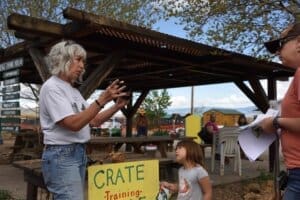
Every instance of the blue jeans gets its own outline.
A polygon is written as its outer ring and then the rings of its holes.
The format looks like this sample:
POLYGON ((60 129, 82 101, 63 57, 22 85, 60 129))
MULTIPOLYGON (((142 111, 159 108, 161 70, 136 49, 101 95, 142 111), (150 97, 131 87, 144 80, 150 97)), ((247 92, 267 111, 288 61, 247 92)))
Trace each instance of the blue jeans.
POLYGON ((283 200, 299 200, 300 198, 300 168, 298 168, 294 169, 288 170, 288 179, 287 186, 284 193, 283 200))
POLYGON ((86 165, 87 159, 85 151, 85 144, 78 144, 62 145, 46 145, 42 157, 42 171, 45 184, 48 190, 53 194, 54 200, 84 200, 84 187, 85 181, 86 165))
POLYGON ((137 136, 147 136, 147 127, 137 127, 137 136))

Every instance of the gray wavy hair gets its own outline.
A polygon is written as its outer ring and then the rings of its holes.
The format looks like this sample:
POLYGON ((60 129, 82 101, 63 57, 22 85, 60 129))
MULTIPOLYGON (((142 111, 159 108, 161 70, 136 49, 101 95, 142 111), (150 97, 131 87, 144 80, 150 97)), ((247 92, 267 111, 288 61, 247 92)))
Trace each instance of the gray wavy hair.
MULTIPOLYGON (((72 60, 75 56, 78 56, 86 60, 86 52, 84 48, 80 45, 71 40, 67 40, 58 43, 53 46, 50 51, 47 57, 47 61, 49 65, 51 74, 53 75, 57 75, 61 73, 67 74, 69 72, 69 68, 72 60)), ((82 81, 82 77, 84 72, 79 76, 79 81, 82 81)))

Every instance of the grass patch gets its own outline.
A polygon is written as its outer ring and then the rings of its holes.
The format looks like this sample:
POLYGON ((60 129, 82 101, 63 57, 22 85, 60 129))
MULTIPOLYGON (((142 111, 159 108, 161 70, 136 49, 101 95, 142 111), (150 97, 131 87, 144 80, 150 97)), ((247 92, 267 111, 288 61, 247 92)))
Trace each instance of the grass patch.
POLYGON ((260 181, 263 181, 272 180, 274 176, 273 173, 263 171, 262 170, 259 176, 259 177, 256 178, 260 181))
POLYGON ((8 191, 4 190, 1 190, 0 188, 0 200, 9 200, 13 199, 8 191))

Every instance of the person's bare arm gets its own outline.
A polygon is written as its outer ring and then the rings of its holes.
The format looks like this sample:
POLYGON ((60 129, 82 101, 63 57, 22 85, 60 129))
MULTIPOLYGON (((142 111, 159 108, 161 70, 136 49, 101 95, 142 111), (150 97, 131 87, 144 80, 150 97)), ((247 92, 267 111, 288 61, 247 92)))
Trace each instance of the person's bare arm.
MULTIPOLYGON (((278 122, 281 128, 285 130, 287 130, 291 132, 299 132, 300 134, 300 125, 299 127, 300 122, 300 118, 281 118, 281 116, 278 120, 278 122)), ((273 133, 276 131, 274 127, 273 126, 273 117, 270 117, 263 120, 260 125, 264 131, 264 132, 269 133, 273 133)))
POLYGON ((98 126, 105 122, 106 121, 114 114, 126 105, 128 104, 129 100, 124 98, 120 97, 113 106, 112 106, 106 110, 103 111, 97 114, 96 116, 90 123, 91 126, 98 126))
POLYGON ((172 192, 173 193, 177 193, 178 191, 178 184, 174 183, 166 182, 167 181, 162 181, 160 184, 160 189, 165 188, 166 188, 172 192))
POLYGON ((209 177, 207 177, 209 176, 205 177, 199 180, 198 182, 200 187, 201 187, 203 194, 203 200, 211 200, 212 198, 212 187, 209 177))
MULTIPOLYGON (((105 104, 114 99, 129 95, 126 93, 121 91, 125 88, 123 87, 119 87, 119 80, 115 80, 105 91, 101 93, 97 100, 99 102, 100 106, 95 102, 92 103, 88 108, 83 111, 80 112, 73 115, 68 116, 58 122, 57 123, 61 126, 66 128, 72 131, 78 131, 81 129, 93 120, 105 104)), ((110 116, 117 111, 116 109, 121 107, 117 106, 110 109, 109 108, 107 112, 104 111, 104 113, 103 120, 108 118, 109 114, 110 116)))

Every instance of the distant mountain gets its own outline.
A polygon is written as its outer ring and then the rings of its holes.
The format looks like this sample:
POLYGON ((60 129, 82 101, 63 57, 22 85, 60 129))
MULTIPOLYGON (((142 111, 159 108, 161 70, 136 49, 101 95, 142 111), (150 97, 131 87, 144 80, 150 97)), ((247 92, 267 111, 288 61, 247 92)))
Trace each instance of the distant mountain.
POLYGON ((250 106, 246 107, 236 108, 237 110, 243 113, 247 116, 252 116, 260 114, 261 114, 263 113, 259 110, 258 109, 257 107, 253 106, 250 106))
MULTIPOLYGON (((254 106, 247 106, 249 107, 233 108, 231 109, 236 109, 238 111, 243 113, 247 116, 252 116, 256 115, 261 114, 261 112, 257 110, 258 109, 254 106)), ((176 113, 180 114, 182 116, 187 115, 185 114, 191 113, 191 109, 189 108, 176 108, 172 109, 167 109, 167 114, 171 114, 176 113)), ((202 115, 203 112, 205 112, 210 109, 217 108, 215 107, 195 107, 194 109, 194 113, 197 114, 202 115)))

